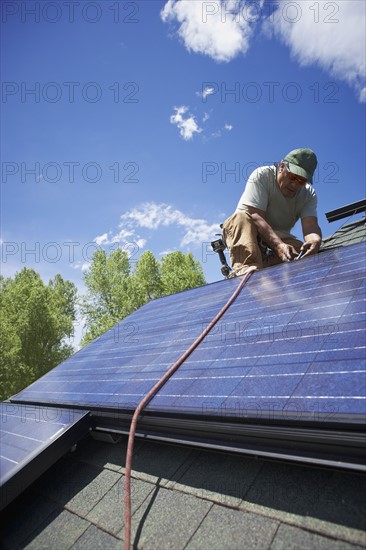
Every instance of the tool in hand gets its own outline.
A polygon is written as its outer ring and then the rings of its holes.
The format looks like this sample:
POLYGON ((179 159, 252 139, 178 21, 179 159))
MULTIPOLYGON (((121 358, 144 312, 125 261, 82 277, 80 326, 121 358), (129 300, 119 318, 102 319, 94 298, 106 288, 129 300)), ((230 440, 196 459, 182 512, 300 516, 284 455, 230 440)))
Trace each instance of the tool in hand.
POLYGON ((305 254, 305 250, 302 249, 298 255, 294 260, 296 261, 301 259, 304 255, 305 254))

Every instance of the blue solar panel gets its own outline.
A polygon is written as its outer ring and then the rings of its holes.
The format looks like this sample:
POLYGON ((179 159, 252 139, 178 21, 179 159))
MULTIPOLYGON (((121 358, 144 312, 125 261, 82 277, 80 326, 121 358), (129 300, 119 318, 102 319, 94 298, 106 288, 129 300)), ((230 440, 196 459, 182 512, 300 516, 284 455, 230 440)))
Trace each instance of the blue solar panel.
POLYGON ((1 504, 2 508, 36 478, 42 473, 78 440, 81 435, 87 433, 89 424, 87 417, 88 413, 81 411, 66 410, 58 408, 38 407, 26 404, 17 404, 6 402, 0 404, 1 423, 0 428, 0 474, 1 504))
POLYGON ((366 406, 365 331, 365 245, 361 244, 293 263, 279 266, 258 272, 250 279, 238 298, 201 345, 186 361, 148 405, 147 410, 166 410, 183 413, 192 411, 229 418, 241 418, 252 417, 266 421, 273 419, 365 422, 366 406), (212 360, 215 349, 220 355, 212 360))
MULTIPOLYGON (((159 299, 145 305, 96 340, 17 395, 14 400, 45 404, 51 403, 91 408, 134 409, 141 399, 198 336, 229 298, 237 287, 240 281, 232 279, 194 289, 159 299)), ((214 357, 223 350, 214 351, 214 357)))
MULTIPOLYGON (((151 401, 145 410, 176 415, 194 414, 230 418, 255 418, 266 421, 273 419, 365 423, 365 278, 364 269, 365 243, 355 245, 257 272, 252 276, 236 300, 207 337, 151 401)), ((16 400, 37 403, 54 403, 98 409, 129 410, 133 408, 155 383, 189 346, 232 294, 241 279, 223 281, 153 301, 141 308, 98 339, 16 396, 16 400)))

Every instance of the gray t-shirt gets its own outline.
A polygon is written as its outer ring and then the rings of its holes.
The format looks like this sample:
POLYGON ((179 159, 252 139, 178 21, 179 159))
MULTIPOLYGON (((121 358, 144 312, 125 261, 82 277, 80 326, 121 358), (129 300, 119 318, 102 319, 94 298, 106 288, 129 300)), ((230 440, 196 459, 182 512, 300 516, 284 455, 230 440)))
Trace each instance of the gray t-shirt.
POLYGON ((280 238, 293 237, 290 232, 299 219, 309 216, 313 216, 317 217, 317 197, 315 191, 311 185, 307 184, 299 190, 294 198, 287 198, 282 195, 276 179, 276 166, 267 166, 256 169, 249 178, 244 191, 239 201, 236 211, 247 210, 246 206, 251 206, 266 212, 266 218, 268 223, 280 238))

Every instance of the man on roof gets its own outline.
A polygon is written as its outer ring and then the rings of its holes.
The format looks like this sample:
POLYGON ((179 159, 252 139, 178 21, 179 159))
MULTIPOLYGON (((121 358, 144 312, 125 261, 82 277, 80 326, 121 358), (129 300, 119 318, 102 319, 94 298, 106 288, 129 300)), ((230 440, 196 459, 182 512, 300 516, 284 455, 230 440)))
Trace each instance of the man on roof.
POLYGON ((223 237, 229 249, 232 268, 231 277, 244 275, 250 265, 259 269, 277 264, 294 260, 301 252, 304 257, 319 252, 322 236, 317 217, 317 196, 311 184, 314 172, 317 166, 317 157, 311 149, 301 148, 290 152, 278 164, 258 168, 250 176, 234 214, 223 223, 223 237), (300 218, 301 220, 304 242, 300 241, 290 232, 300 218))

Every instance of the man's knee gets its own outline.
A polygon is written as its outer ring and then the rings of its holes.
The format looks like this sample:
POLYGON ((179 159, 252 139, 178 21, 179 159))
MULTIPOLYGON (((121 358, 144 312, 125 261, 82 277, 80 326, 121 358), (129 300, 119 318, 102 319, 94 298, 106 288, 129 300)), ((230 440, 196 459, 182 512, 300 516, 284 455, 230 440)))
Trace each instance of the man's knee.
POLYGON ((237 211, 233 213, 230 217, 226 219, 223 225, 223 227, 229 227, 233 225, 238 225, 242 223, 246 223, 251 221, 251 217, 249 213, 248 212, 243 210, 244 211, 237 211))
POLYGON ((245 211, 237 211, 228 218, 223 224, 223 234, 225 241, 227 237, 232 238, 236 238, 240 235, 251 233, 255 229, 253 222, 249 213, 245 211))

